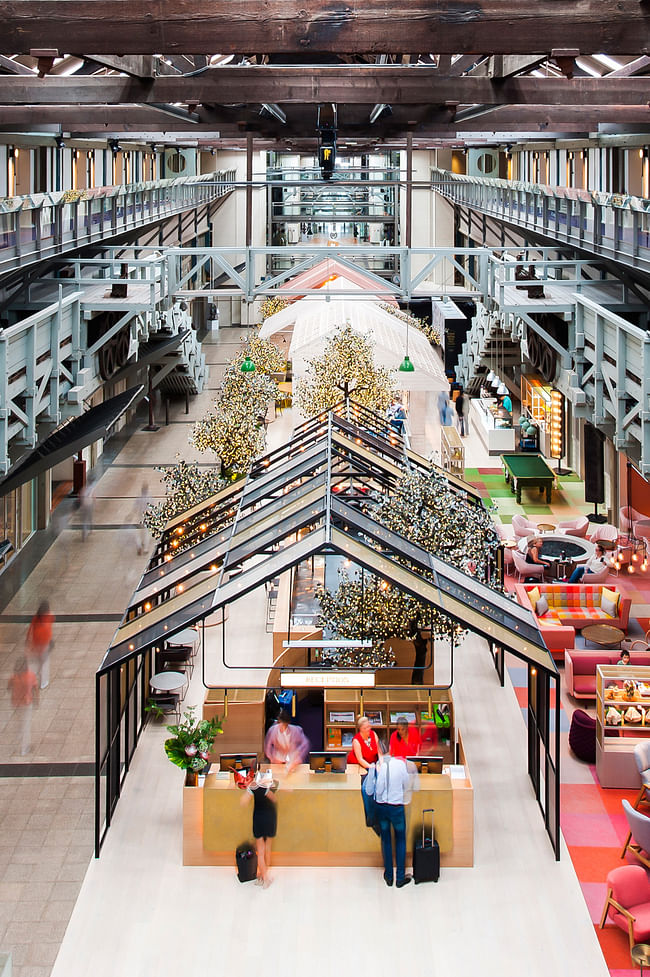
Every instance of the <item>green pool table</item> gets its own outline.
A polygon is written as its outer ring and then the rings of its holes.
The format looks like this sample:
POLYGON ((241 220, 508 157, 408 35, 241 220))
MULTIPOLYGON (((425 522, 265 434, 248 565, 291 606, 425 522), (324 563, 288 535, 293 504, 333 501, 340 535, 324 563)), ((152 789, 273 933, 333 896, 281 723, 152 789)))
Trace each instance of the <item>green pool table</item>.
POLYGON ((506 482, 510 482, 512 492, 516 494, 516 501, 521 504, 521 494, 522 488, 531 488, 538 487, 541 492, 546 491, 546 502, 550 504, 555 478, 555 474, 541 455, 537 454, 504 454, 500 456, 504 469, 506 482))

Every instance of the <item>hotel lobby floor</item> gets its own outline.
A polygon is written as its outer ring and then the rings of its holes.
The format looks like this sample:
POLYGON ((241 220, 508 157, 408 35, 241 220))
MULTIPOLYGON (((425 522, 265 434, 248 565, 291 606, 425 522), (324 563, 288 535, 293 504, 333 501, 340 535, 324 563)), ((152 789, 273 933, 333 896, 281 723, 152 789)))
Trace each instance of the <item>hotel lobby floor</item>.
MULTIPOLYGON (((192 401, 188 418, 180 404, 169 426, 150 436, 136 428, 99 481, 95 529, 84 545, 76 513, 59 539, 36 537, 0 578, 0 685, 5 686, 37 600, 49 595, 57 619, 51 681, 34 722, 34 751, 25 763, 12 751, 14 719, 6 698, 0 703, 4 750, 0 758, 24 777, 10 777, 0 770, 0 949, 14 952, 14 977, 47 977, 60 946, 53 977, 124 974, 128 977, 198 975, 218 967, 246 975, 271 969, 326 975, 363 969, 392 977, 413 964, 426 974, 485 977, 582 973, 603 977, 607 972, 568 853, 556 865, 526 773, 525 742, 517 699, 511 687, 500 689, 484 642, 469 638, 457 655, 454 693, 475 787, 476 868, 444 871, 440 884, 387 890, 377 869, 277 869, 275 883, 267 893, 238 883, 231 869, 185 868, 181 865, 181 772, 163 756, 164 727, 153 723, 144 732, 100 860, 91 859, 93 784, 88 766, 50 769, 50 762, 87 763, 93 759, 94 673, 147 559, 135 555, 134 507, 143 480, 157 494, 156 463, 170 463, 187 442, 188 424, 206 412, 218 383, 219 366, 239 342, 241 329, 223 330, 206 349, 211 366, 210 389, 192 401)), ((264 662, 264 600, 250 600, 228 624, 234 654, 255 647, 264 662)), ((425 454, 440 443, 435 403, 418 394, 410 413, 414 446, 425 454)), ((468 462, 478 468, 494 465, 473 433, 465 440, 468 462)), ((270 443, 287 436, 292 414, 287 412, 269 428, 270 443)), ((202 701, 200 671, 196 669, 186 702, 202 701)), ((250 812, 242 812, 242 840, 250 835, 250 812)))

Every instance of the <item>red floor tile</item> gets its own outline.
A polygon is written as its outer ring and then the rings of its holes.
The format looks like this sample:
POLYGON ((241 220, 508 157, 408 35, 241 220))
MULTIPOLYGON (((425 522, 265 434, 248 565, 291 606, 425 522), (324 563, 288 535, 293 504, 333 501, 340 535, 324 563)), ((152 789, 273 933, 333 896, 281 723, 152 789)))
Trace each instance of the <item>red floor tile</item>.
POLYGON ((631 964, 629 944, 627 934, 615 925, 607 923, 602 931, 596 925, 596 932, 606 961, 609 968, 629 969, 631 964))
POLYGON ((621 847, 610 847, 570 845, 569 851, 576 874, 581 883, 605 883, 607 875, 612 869, 623 866, 624 862, 620 858, 621 847))

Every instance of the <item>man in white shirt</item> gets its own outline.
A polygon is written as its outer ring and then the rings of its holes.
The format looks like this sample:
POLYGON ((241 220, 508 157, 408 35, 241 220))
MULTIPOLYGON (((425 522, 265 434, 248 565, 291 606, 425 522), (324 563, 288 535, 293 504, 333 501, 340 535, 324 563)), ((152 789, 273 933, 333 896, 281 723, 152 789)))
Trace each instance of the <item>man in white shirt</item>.
POLYGON ((384 880, 388 886, 393 886, 393 847, 391 826, 395 836, 396 888, 400 888, 411 882, 413 876, 405 874, 406 840, 405 807, 410 801, 411 791, 414 785, 415 773, 411 774, 404 759, 385 755, 379 759, 378 763, 371 765, 366 780, 368 790, 374 789, 374 795, 376 807, 376 819, 380 828, 384 869, 384 880), (372 781, 368 783, 370 776, 372 781))

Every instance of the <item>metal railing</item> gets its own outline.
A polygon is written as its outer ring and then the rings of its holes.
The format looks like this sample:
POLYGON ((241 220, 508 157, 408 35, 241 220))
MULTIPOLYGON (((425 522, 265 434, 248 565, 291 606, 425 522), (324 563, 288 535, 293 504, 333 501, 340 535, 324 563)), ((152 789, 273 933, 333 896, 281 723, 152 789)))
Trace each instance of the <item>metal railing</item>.
POLYGON ((103 241, 211 202, 232 190, 235 183, 235 170, 228 170, 199 176, 83 190, 69 190, 0 199, 0 274, 91 244, 103 241))
POLYGON ((501 221, 552 239, 559 245, 569 245, 650 272, 650 199, 621 194, 454 174, 434 167, 431 172, 431 187, 454 204, 472 209, 501 221))

